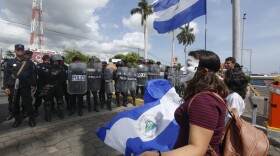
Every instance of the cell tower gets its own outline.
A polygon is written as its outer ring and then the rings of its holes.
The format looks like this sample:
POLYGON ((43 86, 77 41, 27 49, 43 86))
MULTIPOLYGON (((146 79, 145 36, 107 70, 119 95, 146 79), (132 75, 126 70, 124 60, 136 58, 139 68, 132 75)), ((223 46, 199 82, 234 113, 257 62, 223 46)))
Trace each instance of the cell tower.
POLYGON ((44 48, 43 47, 44 43, 43 28, 42 4, 42 0, 33 0, 32 7, 32 15, 31 26, 30 43, 30 48, 34 50, 36 50, 35 49, 39 51, 44 48), (37 43, 37 47, 36 45, 37 43))

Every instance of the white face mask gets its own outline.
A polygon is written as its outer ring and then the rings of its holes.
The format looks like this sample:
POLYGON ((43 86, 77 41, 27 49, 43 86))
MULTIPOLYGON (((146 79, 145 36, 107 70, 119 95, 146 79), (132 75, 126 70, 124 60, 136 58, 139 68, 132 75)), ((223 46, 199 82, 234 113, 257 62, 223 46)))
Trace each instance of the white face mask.
POLYGON ((186 75, 187 76, 185 76, 180 80, 182 84, 183 83, 184 83, 192 79, 195 74, 196 71, 199 64, 199 60, 194 58, 193 56, 188 56, 187 60, 187 64, 186 62, 187 66, 185 67, 186 75))

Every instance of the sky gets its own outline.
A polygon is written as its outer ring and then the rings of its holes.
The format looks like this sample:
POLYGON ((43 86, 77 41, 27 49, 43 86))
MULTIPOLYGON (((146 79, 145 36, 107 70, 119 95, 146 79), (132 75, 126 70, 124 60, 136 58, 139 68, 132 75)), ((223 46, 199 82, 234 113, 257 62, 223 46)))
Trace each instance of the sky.
MULTIPOLYGON (((125 54, 128 52, 136 52, 144 57, 144 30, 140 23, 140 15, 130 15, 130 10, 137 7, 139 0, 69 0, 65 1, 59 0, 43 0, 44 44, 44 49, 52 50, 61 52, 64 49, 73 49, 78 50, 87 55, 94 56, 101 58, 110 58, 117 54, 125 54)), ((246 13, 246 20, 244 20, 244 49, 248 49, 252 50, 251 64, 252 72, 260 74, 268 74, 274 72, 280 72, 280 61, 279 57, 280 47, 280 16, 280 0, 240 0, 240 29, 242 34, 243 13, 246 13)), ((0 0, 0 47, 4 53, 8 50, 14 50, 14 44, 20 43, 25 45, 28 49, 30 37, 30 26, 32 10, 32 0, 0 0)), ((207 0, 207 49, 212 51, 218 54, 222 63, 227 57, 232 56, 232 6, 230 0, 207 0)), ((171 65, 172 41, 172 33, 158 34, 153 28, 154 15, 148 16, 148 59, 159 61, 166 65, 171 65)), ((205 45, 205 15, 197 18, 189 24, 193 27, 196 38, 194 43, 187 47, 187 51, 200 49, 204 49, 205 45)), ((180 63, 184 65, 184 46, 179 44, 175 37, 174 56, 177 56, 180 63)), ((243 59, 243 63, 244 67, 250 68, 250 51, 244 50, 243 59)), ((177 28, 175 36, 180 32, 177 28)), ((150 4, 154 0, 148 0, 150 4)))

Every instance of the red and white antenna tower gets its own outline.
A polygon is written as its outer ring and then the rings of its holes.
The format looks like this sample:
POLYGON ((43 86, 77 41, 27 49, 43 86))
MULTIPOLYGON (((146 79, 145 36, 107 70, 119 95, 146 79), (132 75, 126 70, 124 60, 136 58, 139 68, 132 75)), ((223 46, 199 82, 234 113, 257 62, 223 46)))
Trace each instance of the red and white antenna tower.
POLYGON ((41 51, 40 50, 44 48, 43 47, 44 43, 43 28, 42 4, 42 0, 33 0, 32 7, 32 15, 31 26, 30 43, 30 49, 41 51), (37 42, 37 47, 36 45, 37 42))

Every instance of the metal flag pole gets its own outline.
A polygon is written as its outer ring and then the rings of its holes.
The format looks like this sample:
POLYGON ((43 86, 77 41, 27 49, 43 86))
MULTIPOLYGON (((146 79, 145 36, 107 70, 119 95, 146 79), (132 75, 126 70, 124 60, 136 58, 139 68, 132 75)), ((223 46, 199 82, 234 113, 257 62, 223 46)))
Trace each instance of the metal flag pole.
POLYGON ((205 49, 206 51, 207 43, 207 1, 205 1, 205 6, 206 4, 205 9, 205 49))

